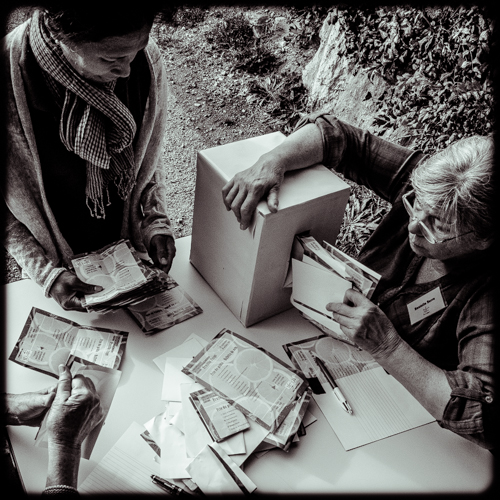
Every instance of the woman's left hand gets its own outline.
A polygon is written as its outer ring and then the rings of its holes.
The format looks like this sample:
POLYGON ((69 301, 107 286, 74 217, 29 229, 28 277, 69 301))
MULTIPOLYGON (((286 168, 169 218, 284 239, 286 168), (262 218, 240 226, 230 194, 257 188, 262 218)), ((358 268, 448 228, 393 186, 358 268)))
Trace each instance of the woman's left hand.
POLYGON ((50 407, 55 397, 57 386, 53 386, 39 391, 30 392, 19 394, 6 394, 6 415, 7 425, 16 425, 39 426, 45 414, 50 407))
POLYGON ((175 241, 173 237, 168 235, 156 235, 152 237, 150 244, 149 255, 156 266, 168 274, 169 271, 176 253, 175 241))
POLYGON ((382 310, 362 294, 354 289, 348 289, 344 296, 344 303, 328 303, 325 308, 333 313, 333 319, 339 323, 342 331, 355 343, 364 350, 370 352, 376 359, 387 358, 391 353, 395 351, 402 340, 391 322, 382 310))

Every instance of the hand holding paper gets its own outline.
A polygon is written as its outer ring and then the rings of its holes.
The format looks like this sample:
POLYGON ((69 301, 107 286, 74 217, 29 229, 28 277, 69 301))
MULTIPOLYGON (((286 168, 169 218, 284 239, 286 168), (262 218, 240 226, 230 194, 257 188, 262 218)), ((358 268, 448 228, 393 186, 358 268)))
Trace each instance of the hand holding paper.
POLYGON ((60 375, 55 398, 47 415, 47 431, 49 444, 53 444, 59 447, 71 449, 79 449, 83 441, 87 436, 103 418, 103 413, 100 403, 100 399, 93 382, 90 378, 80 375, 72 376, 68 368, 60 364, 59 369, 60 375))

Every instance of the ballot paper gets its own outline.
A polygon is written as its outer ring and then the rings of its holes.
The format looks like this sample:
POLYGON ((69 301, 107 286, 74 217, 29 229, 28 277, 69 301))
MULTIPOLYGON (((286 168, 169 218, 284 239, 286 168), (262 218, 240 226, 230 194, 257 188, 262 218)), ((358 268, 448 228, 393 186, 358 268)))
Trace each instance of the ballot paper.
MULTIPOLYGON (((193 405, 190 402, 191 394, 202 389, 200 384, 191 381, 191 384, 181 384, 182 402, 181 419, 176 418, 175 425, 185 434, 186 442, 186 452, 189 458, 197 455, 206 444, 211 444, 214 440, 193 405)), ((240 432, 229 437, 220 443, 222 448, 230 455, 237 455, 246 456, 247 450, 244 433, 240 432)), ((261 441, 265 435, 260 435, 261 441)), ((249 444, 253 441, 249 439, 249 444)))
POLYGON ((191 463, 188 468, 192 478, 204 494, 249 494, 256 490, 256 486, 246 474, 241 469, 224 451, 217 442, 204 447, 191 463))
MULTIPOLYGON (((73 376, 80 374, 88 378, 92 381, 99 396, 103 417, 99 424, 94 428, 83 442, 81 448, 81 458, 89 459, 101 429, 105 422, 106 417, 108 413, 121 376, 121 372, 115 369, 103 367, 76 357, 72 358, 71 362, 68 366, 73 376)), ((44 417, 35 439, 35 446, 47 447, 47 435, 46 416, 44 417)))
POLYGON ((203 389, 191 393, 189 398, 192 402, 197 412, 214 441, 220 442, 230 436, 249 428, 249 424, 244 414, 212 391, 203 389))
POLYGON ((85 283, 101 286, 103 289, 99 292, 85 295, 81 302, 88 311, 106 312, 142 301, 145 297, 149 297, 168 289, 168 275, 163 271, 147 261, 141 259, 138 253, 126 238, 112 243, 94 252, 77 255, 71 262, 77 276, 85 283))
POLYGON ((435 420, 411 394, 395 379, 384 370, 367 352, 327 335, 322 335, 287 344, 283 346, 294 366, 301 371, 309 381, 314 392, 313 397, 345 449, 349 450, 405 431, 431 422, 435 420), (338 402, 331 387, 315 361, 314 356, 322 360, 353 410, 352 414, 347 413, 338 402))
POLYGON ((233 332, 224 328, 182 371, 207 388, 215 392, 235 406, 247 416, 269 431, 274 432, 279 426, 294 405, 295 401, 301 397, 309 384, 303 379, 302 375, 262 348, 233 332))
POLYGON ((75 356, 104 367, 118 369, 123 357, 128 337, 128 332, 90 326, 83 326, 64 318, 37 308, 33 307, 9 359, 21 365, 58 378, 58 364, 67 364, 70 359, 75 356))
POLYGON ((183 289, 168 275, 168 289, 127 307, 127 310, 140 327, 143 332, 150 335, 169 328, 201 313, 203 311, 183 289))
POLYGON ((309 386, 300 399, 295 402, 295 405, 275 432, 267 435, 264 441, 286 451, 287 451, 296 436, 310 401, 313 392, 309 386))

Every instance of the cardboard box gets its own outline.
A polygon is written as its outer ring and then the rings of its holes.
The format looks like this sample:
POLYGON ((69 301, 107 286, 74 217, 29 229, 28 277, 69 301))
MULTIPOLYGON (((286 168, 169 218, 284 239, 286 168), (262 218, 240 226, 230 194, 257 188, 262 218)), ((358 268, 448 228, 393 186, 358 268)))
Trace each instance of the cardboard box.
POLYGON ((290 302, 291 288, 284 288, 290 261, 290 255, 295 234, 307 231, 319 241, 325 240, 334 244, 338 234, 349 195, 349 186, 336 175, 321 165, 287 173, 280 191, 278 212, 274 214, 269 211, 265 200, 260 202, 255 212, 251 226, 243 232, 233 212, 227 211, 222 200, 222 188, 236 173, 252 166, 261 155, 279 145, 286 137, 279 132, 269 134, 212 148, 197 153, 197 171, 190 261, 227 306, 240 321, 246 327, 292 307, 290 302))

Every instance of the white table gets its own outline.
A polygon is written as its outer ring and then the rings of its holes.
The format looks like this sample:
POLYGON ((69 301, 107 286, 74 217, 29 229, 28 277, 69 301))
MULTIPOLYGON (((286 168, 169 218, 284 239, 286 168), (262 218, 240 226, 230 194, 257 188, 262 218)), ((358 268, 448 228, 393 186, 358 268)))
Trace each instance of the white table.
MULTIPOLYGON (((255 483, 261 493, 378 493, 388 492, 425 493, 444 492, 479 493, 488 488, 493 478, 493 458, 490 453, 434 423, 346 452, 313 400, 308 408, 319 419, 307 429, 307 435, 287 453, 280 450, 273 450, 260 458, 252 457, 245 464, 245 471, 255 483)), ((177 240, 177 254, 171 272, 172 277, 203 309, 203 313, 169 329, 147 338, 124 311, 104 315, 63 311, 55 301, 44 297, 40 288, 28 279, 3 286, 6 322, 6 358, 11 353, 32 307, 37 307, 86 325, 114 328, 130 332, 122 369, 122 377, 105 424, 90 459, 81 461, 79 480, 80 484, 133 421, 143 424, 164 410, 161 400, 162 374, 152 360, 158 355, 179 344, 194 332, 210 341, 224 326, 261 345, 283 360, 289 362, 281 345, 318 335, 319 331, 292 309, 248 328, 244 328, 226 307, 189 262, 190 236, 177 240)), ((26 490, 30 493, 41 492, 44 487, 47 467, 47 450, 33 446, 36 429, 12 426, 8 431, 26 490)), ((40 389, 53 384, 55 379, 7 360, 6 365, 6 383, 8 392, 18 393, 40 389)))

